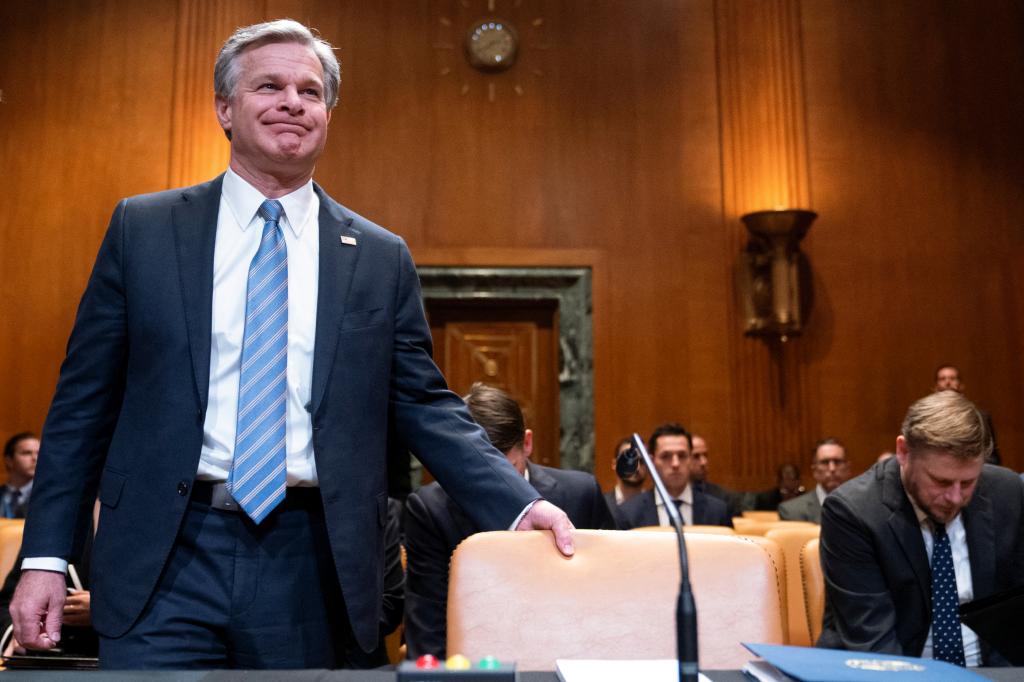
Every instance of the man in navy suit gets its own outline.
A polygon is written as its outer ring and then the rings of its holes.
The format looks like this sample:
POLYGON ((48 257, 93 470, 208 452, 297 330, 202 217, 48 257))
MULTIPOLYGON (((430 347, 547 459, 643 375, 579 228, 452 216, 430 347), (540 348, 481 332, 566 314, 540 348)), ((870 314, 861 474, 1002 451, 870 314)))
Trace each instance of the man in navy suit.
POLYGON ((364 652, 376 647, 380 623, 388 448, 406 447, 416 453, 483 529, 554 529, 559 550, 572 554, 571 524, 565 514, 539 496, 487 439, 435 368, 414 265, 403 240, 337 204, 311 179, 338 93, 340 69, 331 47, 297 22, 282 20, 238 29, 222 47, 215 66, 215 113, 231 144, 227 173, 203 185, 122 200, 115 211, 82 299, 43 435, 32 513, 25 530, 23 574, 11 606, 17 640, 31 648, 51 648, 59 642, 66 560, 78 554, 97 490, 102 512, 93 550, 92 616, 105 668, 299 668, 339 666, 334 646, 346 632, 364 652))
MULTIPOLYGON (((451 555, 462 540, 481 530, 441 486, 434 482, 411 494, 407 500, 404 524, 408 562, 405 637, 411 659, 427 653, 442 658, 446 655, 446 612, 448 589, 448 571, 451 555)), ((566 511, 576 528, 614 529, 616 524, 595 478, 586 472, 552 468, 530 463, 534 433, 526 428, 522 411, 514 398, 499 389, 476 383, 465 400, 473 417, 486 431, 490 440, 540 494, 566 511)))
MULTIPOLYGON (((691 435, 681 424, 667 423, 658 426, 649 438, 648 447, 656 468, 674 504, 678 507, 685 525, 720 525, 732 527, 732 523, 725 502, 695 489, 690 483, 690 460, 692 449, 691 435)), ((653 489, 629 499, 617 509, 620 527, 627 529, 648 526, 669 525, 670 521, 663 502, 653 489)))

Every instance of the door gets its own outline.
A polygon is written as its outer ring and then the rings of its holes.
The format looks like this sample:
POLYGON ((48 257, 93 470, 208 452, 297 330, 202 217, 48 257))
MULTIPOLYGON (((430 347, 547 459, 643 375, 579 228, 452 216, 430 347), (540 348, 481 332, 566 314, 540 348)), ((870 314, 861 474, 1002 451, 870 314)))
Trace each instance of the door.
POLYGON ((558 383, 558 310, 556 300, 470 300, 447 299, 425 301, 434 343, 434 358, 444 374, 451 390, 464 396, 476 381, 507 391, 520 403, 528 429, 534 430, 534 450, 531 461, 551 467, 559 467, 560 425, 558 383))

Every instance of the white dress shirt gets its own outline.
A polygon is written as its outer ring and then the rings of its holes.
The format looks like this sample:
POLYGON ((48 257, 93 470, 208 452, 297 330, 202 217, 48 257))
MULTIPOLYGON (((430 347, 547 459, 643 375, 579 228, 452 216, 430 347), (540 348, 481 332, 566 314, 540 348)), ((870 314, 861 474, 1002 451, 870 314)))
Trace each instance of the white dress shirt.
POLYGON ((815 490, 817 498, 819 505, 823 505, 825 499, 828 494, 824 489, 821 484, 817 484, 815 490))
MULTIPOLYGON (((963 603, 973 600, 973 583, 968 551, 966 532, 961 513, 956 518, 946 525, 946 532, 949 538, 956 579, 959 602, 963 603)), ((961 625, 966 665, 971 668, 980 665, 980 644, 977 634, 965 625, 961 625)), ((934 546, 931 522, 925 518, 921 523, 921 529, 930 565, 934 546)), ((932 633, 930 629, 921 656, 923 658, 933 658, 932 633)), ((919 520, 923 516, 923 512, 919 512, 919 520)))
MULTIPOLYGON (((266 197, 229 168, 224 177, 215 238, 209 396, 197 479, 223 481, 228 478, 234 449, 248 270, 262 237, 263 220, 256 212, 266 197)), ((311 416, 305 407, 310 401, 319 269, 319 200, 309 182, 279 200, 284 208, 281 224, 287 248, 289 305, 288 310, 287 407, 287 484, 291 486, 316 486, 318 482, 313 454, 311 416)), ((57 557, 33 557, 23 559, 22 570, 39 569, 65 572, 68 562, 57 557)))
MULTIPOLYGON (((229 475, 235 443, 241 353, 243 339, 248 270, 260 243, 264 221, 256 212, 266 197, 229 168, 224 177, 218 219, 214 257, 209 392, 201 455, 197 475, 200 480, 225 481, 229 475)), ((310 401, 318 287, 319 245, 319 200, 309 182, 279 200, 284 209, 281 225, 287 249, 288 268, 287 445, 287 485, 316 486, 318 482, 313 454, 311 416, 306 407, 310 401)))
MULTIPOLYGON (((682 501, 679 509, 682 519, 684 525, 693 525, 693 492, 691 487, 688 483, 684 490, 676 499, 682 501)), ((669 526, 671 523, 668 513, 660 496, 655 489, 651 491, 655 498, 657 512, 660 526, 669 526)))

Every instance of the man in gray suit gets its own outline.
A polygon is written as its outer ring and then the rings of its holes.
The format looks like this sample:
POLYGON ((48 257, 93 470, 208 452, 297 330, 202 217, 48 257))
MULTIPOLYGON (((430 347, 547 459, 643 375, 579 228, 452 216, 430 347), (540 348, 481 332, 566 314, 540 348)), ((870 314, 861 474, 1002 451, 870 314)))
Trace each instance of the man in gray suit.
POLYGON ((809 521, 820 524, 822 503, 827 495, 837 488, 849 478, 849 466, 844 447, 838 439, 830 437, 821 440, 815 446, 812 457, 812 473, 817 483, 815 489, 779 505, 778 509, 780 520, 809 521))

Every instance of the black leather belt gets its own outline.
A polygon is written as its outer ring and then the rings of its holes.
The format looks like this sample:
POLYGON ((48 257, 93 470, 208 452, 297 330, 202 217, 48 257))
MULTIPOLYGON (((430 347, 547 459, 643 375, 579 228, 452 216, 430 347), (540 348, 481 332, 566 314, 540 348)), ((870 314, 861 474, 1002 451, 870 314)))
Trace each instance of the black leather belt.
MULTIPOLYGON (((208 505, 213 509, 225 512, 244 512, 229 492, 225 482, 195 480, 192 487, 191 500, 203 504, 208 505)), ((278 506, 283 509, 296 508, 304 508, 322 505, 319 487, 287 487, 286 492, 286 499, 278 506)))

